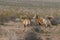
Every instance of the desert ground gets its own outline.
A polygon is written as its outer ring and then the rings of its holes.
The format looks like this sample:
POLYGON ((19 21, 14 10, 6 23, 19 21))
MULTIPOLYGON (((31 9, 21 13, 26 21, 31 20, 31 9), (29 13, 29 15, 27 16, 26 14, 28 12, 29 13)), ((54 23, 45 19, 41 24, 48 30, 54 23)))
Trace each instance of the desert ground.
MULTIPOLYGON (((17 7, 16 9, 15 7, 9 7, 9 6, 6 8, 3 9, 4 6, 2 8, 0 8, 0 40, 60 40, 60 24, 57 25, 52 25, 52 28, 45 28, 43 26, 35 25, 35 24, 31 23, 32 25, 30 25, 25 28, 24 28, 23 24, 22 25, 21 18, 23 15, 25 17, 27 16, 27 17, 33 17, 36 12, 40 17, 45 17, 46 15, 49 15, 50 16, 50 15, 53 15, 54 17, 59 17, 60 18, 60 9, 55 9, 55 8, 24 8, 24 7, 19 8, 17 7), (16 18, 19 18, 20 20, 19 21, 15 21, 16 18), (44 29, 45 31, 43 31, 44 29), (46 30, 48 30, 46 31, 46 30), (47 31, 49 31, 47 32, 47 31), (2 23, 2 24, 1 23, 2 23)), ((59 20, 60 20, 60 19, 59 20)))
MULTIPOLYGON (((31 26, 31 25, 26 27, 25 29, 23 25, 21 22, 16 22, 10 21, 10 22, 3 24, 5 25, 0 25, 0 40, 60 40, 60 30, 59 32, 60 28, 60 25, 56 26, 53 26, 53 28, 49 30, 47 27, 46 29, 50 31, 50 33, 46 32, 42 32, 40 28, 40 26, 36 26, 36 25, 31 26), (25 31, 22 30, 26 29, 25 30, 25 31)), ((44 30, 45 30, 45 29, 44 28, 44 30)))

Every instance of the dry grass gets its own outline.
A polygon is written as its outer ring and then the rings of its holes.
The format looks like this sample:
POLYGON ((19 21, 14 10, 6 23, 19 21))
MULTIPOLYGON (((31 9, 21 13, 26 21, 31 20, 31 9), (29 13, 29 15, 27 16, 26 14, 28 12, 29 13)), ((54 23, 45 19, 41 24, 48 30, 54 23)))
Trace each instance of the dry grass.
MULTIPOLYGON (((50 40, 60 40, 59 38, 60 38, 60 36, 59 36, 60 34, 59 34, 59 29, 60 29, 60 27, 59 27, 60 25, 59 26, 57 26, 57 28, 56 28, 57 29, 51 32, 51 34, 50 33, 46 33, 41 31, 40 26, 35 26, 34 24, 33 26, 30 26, 26 28, 25 32, 22 31, 24 30, 23 24, 21 22, 13 22, 13 21, 11 21, 13 18, 19 18, 21 20, 21 17, 29 17, 32 18, 34 16, 34 14, 36 14, 37 13, 39 16, 41 16, 41 17, 45 17, 46 15, 53 15, 53 16, 57 17, 57 16, 60 16, 60 9, 54 9, 54 8, 45 9, 45 8, 43 8, 41 9, 41 8, 24 8, 24 7, 19 7, 19 8, 18 7, 16 8, 15 7, 10 7, 8 9, 2 9, 2 8, 0 8, 0 21, 1 23, 5 23, 5 25, 0 25, 0 40, 49 40, 49 38, 50 38, 50 40), (8 20, 8 22, 5 21, 8 20), (51 36, 48 36, 48 34, 51 36), (34 27, 36 27, 35 29, 34 27), (54 36, 53 34, 55 34, 54 36), (56 33, 56 32, 58 32, 56 33), (46 34, 44 35, 44 34, 46 34), (50 37, 48 38, 48 37, 50 37), (37 30, 38 30, 38 31, 37 30), (58 33, 58 34, 57 33, 58 33), (59 34, 59 35, 58 34, 59 34), (58 36, 57 35, 58 35, 58 36), (57 37, 56 36, 57 36, 57 37)), ((52 30, 56 26, 53 26, 52 30)), ((47 28, 46 28, 47 29, 47 28)), ((45 29, 44 29, 45 30, 45 29)))

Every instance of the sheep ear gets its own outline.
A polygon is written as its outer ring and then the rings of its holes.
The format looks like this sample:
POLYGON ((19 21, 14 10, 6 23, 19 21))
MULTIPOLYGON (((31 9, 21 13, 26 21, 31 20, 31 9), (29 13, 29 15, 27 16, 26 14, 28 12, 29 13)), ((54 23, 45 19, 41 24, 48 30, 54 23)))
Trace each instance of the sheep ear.
POLYGON ((53 18, 55 17, 51 16, 52 19, 55 19, 53 18))
POLYGON ((33 18, 36 18, 36 14, 35 14, 33 18))

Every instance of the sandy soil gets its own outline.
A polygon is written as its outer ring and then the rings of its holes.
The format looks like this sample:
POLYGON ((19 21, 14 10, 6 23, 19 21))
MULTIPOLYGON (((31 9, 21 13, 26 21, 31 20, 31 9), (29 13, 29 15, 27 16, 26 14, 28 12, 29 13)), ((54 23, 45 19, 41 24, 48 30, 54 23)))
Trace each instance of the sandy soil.
POLYGON ((60 25, 57 26, 52 26, 52 28, 49 29, 49 28, 45 28, 41 26, 36 26, 36 25, 34 25, 32 26, 30 25, 28 27, 24 28, 23 24, 21 22, 12 22, 11 20, 10 22, 7 23, 5 23, 5 25, 0 25, 0 40, 60 40, 60 25), (45 30, 46 32, 43 32, 41 31, 41 28, 44 30, 45 30), (46 30, 48 30, 46 31, 46 30), (48 32, 47 32, 48 31, 48 32))

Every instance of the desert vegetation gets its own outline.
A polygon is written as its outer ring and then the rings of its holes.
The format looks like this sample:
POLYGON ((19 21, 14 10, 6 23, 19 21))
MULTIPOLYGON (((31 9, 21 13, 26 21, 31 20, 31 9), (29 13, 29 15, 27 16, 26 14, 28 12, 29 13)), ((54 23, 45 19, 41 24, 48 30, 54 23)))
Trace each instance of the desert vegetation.
POLYGON ((39 25, 35 25, 35 24, 33 24, 28 27, 25 28, 25 31, 23 33, 24 27, 22 23, 22 17, 31 18, 32 19, 32 17, 34 17, 35 14, 37 14, 38 16, 45 18, 46 15, 51 16, 51 15, 54 16, 54 18, 59 19, 60 20, 59 18, 60 17, 60 9, 57 9, 57 8, 38 8, 38 7, 31 7, 31 8, 30 7, 14 7, 14 6, 5 6, 5 7, 4 6, 0 6, 0 40, 60 40, 59 38, 60 38, 59 34, 60 35, 60 31, 59 30, 60 30, 60 27, 59 27, 60 25, 54 25, 52 26, 53 27, 51 31, 49 30, 49 28, 47 28, 46 29, 44 27, 42 27, 43 30, 42 31, 39 25), (43 30, 47 30, 50 31, 50 32, 44 32, 43 30), (16 20, 16 19, 18 19, 16 20), (53 30, 53 29, 55 29, 53 30), (50 32, 52 32, 50 33, 50 32))

